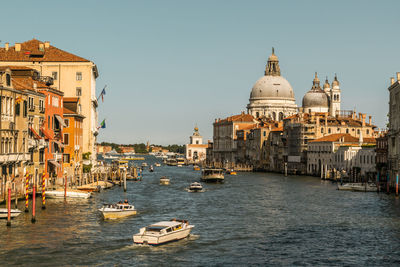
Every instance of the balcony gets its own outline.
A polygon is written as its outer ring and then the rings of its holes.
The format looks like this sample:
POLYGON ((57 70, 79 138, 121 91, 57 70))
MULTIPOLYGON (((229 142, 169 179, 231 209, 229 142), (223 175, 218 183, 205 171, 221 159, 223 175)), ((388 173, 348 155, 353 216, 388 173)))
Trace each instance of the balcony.
POLYGON ((28 138, 28 148, 30 149, 31 148, 35 148, 37 145, 37 143, 35 139, 30 138, 29 140, 28 138))
POLYGON ((30 154, 28 153, 19 153, 21 154, 15 153, 11 153, 9 154, 0 154, 0 161, 1 163, 6 162, 12 162, 29 161, 30 159, 30 154))

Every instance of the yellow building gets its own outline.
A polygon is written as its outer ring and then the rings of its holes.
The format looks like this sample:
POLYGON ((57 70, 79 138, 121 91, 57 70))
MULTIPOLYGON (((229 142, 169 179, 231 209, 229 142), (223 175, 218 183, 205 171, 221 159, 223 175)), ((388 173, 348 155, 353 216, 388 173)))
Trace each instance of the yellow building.
POLYGON ((0 93, 1 97, 0 106, 1 127, 0 134, 0 154, 1 176, 1 193, 4 193, 5 185, 5 181, 12 181, 14 189, 16 187, 21 193, 23 182, 23 174, 24 167, 30 159, 27 147, 28 139, 28 132, 27 125, 28 117, 27 102, 28 98, 27 93, 14 89, 11 75, 12 73, 10 68, 6 67, 0 67, 0 93))
POLYGON ((79 97, 81 105, 81 113, 86 118, 83 122, 83 142, 82 147, 83 153, 90 152, 92 161, 96 161, 96 137, 98 133, 97 126, 97 107, 98 105, 96 97, 96 80, 98 73, 96 65, 91 61, 67 52, 50 45, 50 42, 44 42, 34 39, 11 46, 6 43, 4 48, 0 48, 0 66, 12 65, 21 66, 25 66, 38 70, 41 76, 48 76, 53 78, 54 82, 53 87, 63 92, 65 97, 79 97))

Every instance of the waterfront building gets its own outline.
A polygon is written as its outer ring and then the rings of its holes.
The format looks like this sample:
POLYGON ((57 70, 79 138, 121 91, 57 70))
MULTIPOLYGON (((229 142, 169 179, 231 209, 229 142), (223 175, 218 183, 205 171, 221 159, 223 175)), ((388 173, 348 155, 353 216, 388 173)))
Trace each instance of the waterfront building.
POLYGON ((0 115, 1 121, 0 125, 1 129, 0 134, 0 154, 1 176, 1 193, 4 193, 5 187, 5 182, 13 180, 13 186, 17 185, 18 190, 23 190, 19 187, 23 179, 24 172, 24 168, 27 162, 31 160, 31 156, 28 152, 27 146, 28 140, 28 112, 27 108, 28 94, 20 90, 16 90, 13 86, 12 75, 12 70, 8 67, 0 67, 0 93, 1 97, 0 102, 0 115))
POLYGON ((379 180, 382 182, 387 182, 388 170, 388 138, 387 131, 381 131, 376 138, 376 169, 379 174, 379 180))
POLYGON ((392 76, 391 80, 391 84, 388 89, 389 91, 389 127, 387 136, 388 140, 388 167, 390 171, 390 185, 393 189, 395 187, 396 177, 399 173, 400 165, 400 72, 397 72, 397 81, 392 76))
POLYGON ((360 174, 364 175, 375 171, 375 138, 363 138, 361 134, 358 138, 345 133, 340 133, 338 134, 332 134, 313 140, 308 143, 307 156, 307 174, 310 175, 319 176, 322 178, 332 178, 332 174, 336 171, 345 171, 347 174, 355 168, 360 168, 360 174))
POLYGON ((134 154, 135 152, 135 151, 134 147, 126 146, 119 146, 120 151, 122 152, 119 152, 123 154, 125 153, 134 154))
POLYGON ((81 113, 80 98, 76 97, 71 98, 65 97, 63 99, 64 106, 63 109, 63 115, 65 127, 63 129, 63 142, 64 146, 63 157, 63 162, 64 172, 73 184, 81 184, 82 180, 83 170, 82 145, 83 145, 83 122, 85 118, 81 113))
MULTIPOLYGON (((44 137, 44 135, 40 130, 44 123, 45 119, 45 105, 46 95, 38 91, 37 85, 44 77, 37 76, 37 72, 32 69, 24 67, 18 67, 10 66, 12 73, 12 79, 14 88, 24 92, 27 94, 27 103, 23 102, 17 103, 16 106, 17 113, 21 112, 21 110, 26 109, 27 111, 27 127, 28 131, 27 140, 27 148, 30 155, 30 160, 24 165, 24 173, 27 173, 33 176, 37 185, 40 185, 45 171, 45 149, 48 145, 44 137)), ((32 184, 34 179, 30 179, 30 183, 32 184)))
POLYGON ((341 94, 339 84, 336 74, 331 88, 327 78, 322 90, 320 86, 320 81, 316 72, 314 77, 312 88, 304 96, 302 102, 302 108, 304 113, 318 112, 329 113, 329 115, 334 117, 340 114, 341 94))
POLYGON ((272 54, 268 59, 264 75, 254 85, 251 92, 249 102, 247 106, 248 113, 256 117, 265 116, 273 120, 281 121, 283 118, 291 115, 297 113, 298 109, 297 104, 296 106, 293 90, 290 84, 281 74, 278 57, 274 53, 274 49, 272 49, 272 54))
POLYGON ((237 131, 247 128, 256 124, 257 122, 254 117, 250 114, 245 114, 243 111, 241 114, 228 117, 224 119, 216 119, 213 125, 213 159, 212 164, 218 166, 226 165, 229 166, 236 164, 237 142, 237 131))
POLYGON ((0 66, 5 66, 9 65, 18 66, 25 66, 37 70, 42 77, 47 76, 52 77, 54 81, 53 90, 62 91, 66 97, 77 97, 81 98, 82 114, 86 118, 83 123, 83 153, 90 152, 92 161, 96 161, 96 137, 98 133, 97 124, 97 107, 98 105, 95 93, 96 87, 96 79, 98 76, 97 66, 91 61, 62 50, 51 45, 50 42, 44 42, 34 39, 21 43, 15 43, 14 47, 5 42, 5 48, 0 48, 0 66))
POLYGON ((112 151, 112 147, 110 146, 105 146, 97 144, 96 146, 97 152, 98 155, 99 153, 102 154, 108 153, 112 151))
POLYGON ((367 138, 374 137, 374 129, 376 126, 372 124, 371 115, 369 118, 369 122, 366 122, 366 115, 361 113, 360 112, 358 118, 356 113, 354 111, 346 113, 342 111, 340 115, 333 117, 328 114, 330 113, 317 113, 313 112, 309 113, 299 113, 284 119, 284 126, 283 136, 285 145, 284 150, 285 162, 287 163, 288 171, 292 173, 296 173, 307 174, 307 154, 308 142, 331 134, 341 134, 339 133, 349 134, 358 138, 361 135, 367 138))
POLYGON ((194 132, 192 136, 190 136, 190 143, 185 145, 185 156, 188 162, 195 163, 202 162, 206 160, 206 150, 208 146, 207 144, 203 144, 203 139, 201 135, 199 134, 199 130, 197 126, 194 128, 194 132))

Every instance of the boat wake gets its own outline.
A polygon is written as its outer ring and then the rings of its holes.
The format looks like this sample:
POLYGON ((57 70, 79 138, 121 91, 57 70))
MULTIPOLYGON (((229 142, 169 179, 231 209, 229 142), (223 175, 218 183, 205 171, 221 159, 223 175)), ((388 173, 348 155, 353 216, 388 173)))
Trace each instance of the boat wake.
POLYGON ((196 191, 190 190, 189 188, 185 188, 184 190, 191 193, 203 192, 207 191, 203 188, 202 190, 196 191))

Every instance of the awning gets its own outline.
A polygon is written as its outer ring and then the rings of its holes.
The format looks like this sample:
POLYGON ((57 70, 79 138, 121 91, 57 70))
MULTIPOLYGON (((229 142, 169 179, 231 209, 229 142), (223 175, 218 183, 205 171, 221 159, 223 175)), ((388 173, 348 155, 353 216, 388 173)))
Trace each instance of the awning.
POLYGON ((40 127, 40 131, 44 134, 46 139, 53 139, 53 138, 45 129, 41 128, 40 127))
POLYGON ((31 127, 29 127, 29 129, 33 134, 36 139, 41 139, 41 136, 31 127))
POLYGON ((47 161, 53 165, 58 168, 62 166, 56 161, 54 160, 49 160, 47 161))
POLYGON ((57 144, 60 148, 64 148, 64 144, 63 144, 60 142, 56 140, 53 140, 53 142, 57 144))
POLYGON ((67 127, 62 117, 56 114, 55 115, 56 118, 63 127, 67 127))

